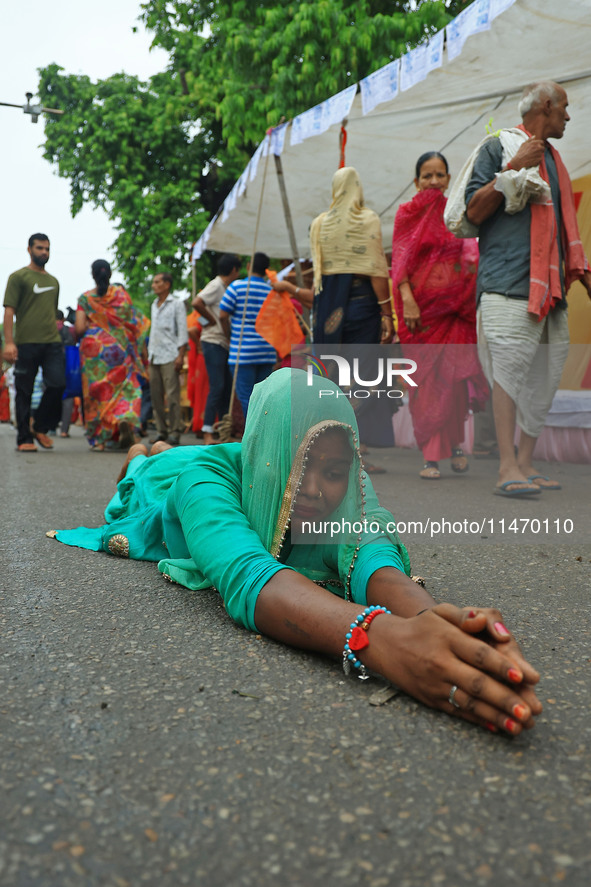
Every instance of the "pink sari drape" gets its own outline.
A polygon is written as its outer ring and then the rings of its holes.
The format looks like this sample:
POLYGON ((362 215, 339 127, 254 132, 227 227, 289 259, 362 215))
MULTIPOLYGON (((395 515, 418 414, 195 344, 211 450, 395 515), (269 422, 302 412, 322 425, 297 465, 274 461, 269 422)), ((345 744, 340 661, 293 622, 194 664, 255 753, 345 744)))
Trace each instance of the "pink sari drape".
POLYGON ((417 442, 426 459, 437 461, 451 456, 453 448, 462 441, 464 420, 470 408, 480 409, 488 398, 488 388, 476 354, 476 285, 478 246, 475 239, 456 239, 446 228, 442 218, 446 199, 439 190, 429 189, 418 193, 410 202, 400 206, 395 219, 392 258, 392 277, 398 334, 403 347, 404 356, 416 360, 418 367, 415 377, 418 387, 409 391, 409 403, 417 442), (398 287, 407 278, 421 313, 421 330, 411 333, 404 324, 402 301, 398 287))

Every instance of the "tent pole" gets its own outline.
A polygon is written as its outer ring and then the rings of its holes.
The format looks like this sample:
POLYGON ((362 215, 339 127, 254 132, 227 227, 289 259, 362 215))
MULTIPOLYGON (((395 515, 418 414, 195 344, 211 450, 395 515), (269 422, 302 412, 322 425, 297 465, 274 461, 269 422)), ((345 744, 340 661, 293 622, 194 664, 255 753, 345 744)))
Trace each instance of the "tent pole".
POLYGON ((297 287, 304 287, 304 282, 301 268, 299 260, 299 254, 296 241, 292 217, 287 195, 282 164, 280 156, 274 153, 274 158, 279 186, 290 243, 294 265, 297 287))

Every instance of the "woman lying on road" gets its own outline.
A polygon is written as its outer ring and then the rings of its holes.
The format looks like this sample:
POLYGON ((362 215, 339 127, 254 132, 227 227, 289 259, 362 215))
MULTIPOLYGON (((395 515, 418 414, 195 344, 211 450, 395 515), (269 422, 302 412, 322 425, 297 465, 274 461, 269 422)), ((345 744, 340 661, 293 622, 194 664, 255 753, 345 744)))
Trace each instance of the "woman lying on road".
POLYGON ((539 675, 525 660, 497 610, 437 604, 427 591, 411 580, 407 553, 397 536, 391 514, 381 508, 360 459, 355 418, 347 398, 318 395, 335 388, 327 379, 309 378, 304 371, 282 369, 255 387, 242 444, 167 449, 149 458, 140 444, 130 450, 125 475, 105 512, 106 524, 102 528, 52 531, 59 541, 72 545, 156 562, 163 575, 193 590, 216 587, 230 616, 241 625, 290 645, 343 658, 344 669, 361 677, 371 669, 424 703, 494 731, 515 735, 532 726, 542 708, 533 689, 539 675))

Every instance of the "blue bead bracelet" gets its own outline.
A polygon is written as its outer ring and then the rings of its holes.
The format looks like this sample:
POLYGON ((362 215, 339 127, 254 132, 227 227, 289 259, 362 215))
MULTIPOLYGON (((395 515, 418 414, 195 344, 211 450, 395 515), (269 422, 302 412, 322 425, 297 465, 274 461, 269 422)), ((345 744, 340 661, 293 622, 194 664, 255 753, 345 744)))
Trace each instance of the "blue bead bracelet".
POLYGON ((382 606, 374 605, 366 608, 362 613, 357 616, 355 621, 350 625, 350 629, 347 633, 343 653, 343 670, 345 674, 355 673, 360 680, 365 680, 370 676, 363 663, 359 660, 354 651, 368 646, 367 632, 371 623, 375 617, 383 613, 391 615, 391 611, 382 606), (354 648, 350 648, 352 639, 354 648))

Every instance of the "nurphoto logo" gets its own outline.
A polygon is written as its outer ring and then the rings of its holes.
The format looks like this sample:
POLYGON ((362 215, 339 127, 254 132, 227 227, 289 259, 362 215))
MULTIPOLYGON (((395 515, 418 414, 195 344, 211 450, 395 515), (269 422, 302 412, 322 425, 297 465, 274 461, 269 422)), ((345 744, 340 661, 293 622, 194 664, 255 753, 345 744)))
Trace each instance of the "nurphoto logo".
MULTIPOLYGON (((402 380, 410 387, 417 387, 417 383, 411 378, 417 369, 417 362, 411 359, 396 357, 375 357, 369 365, 367 360, 354 357, 350 360, 342 354, 320 354, 314 358, 307 358, 307 386, 313 386, 312 378, 314 374, 332 378, 347 397, 366 398, 371 396, 395 398, 402 398, 404 391, 394 387, 396 378, 402 380), (335 378, 333 365, 328 370, 324 361, 333 361, 337 371, 335 378)), ((319 390, 319 397, 328 396, 338 396, 343 394, 330 390, 319 390)))

